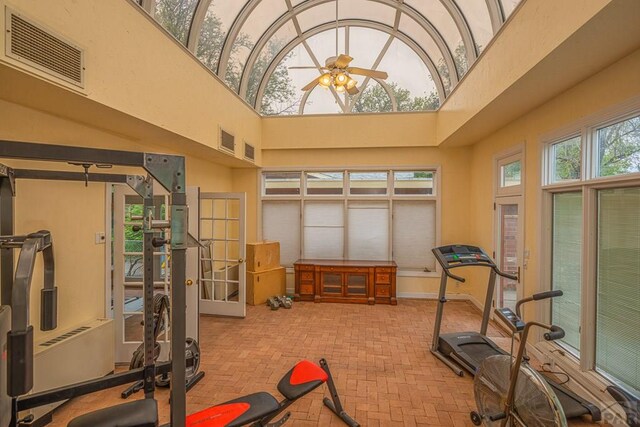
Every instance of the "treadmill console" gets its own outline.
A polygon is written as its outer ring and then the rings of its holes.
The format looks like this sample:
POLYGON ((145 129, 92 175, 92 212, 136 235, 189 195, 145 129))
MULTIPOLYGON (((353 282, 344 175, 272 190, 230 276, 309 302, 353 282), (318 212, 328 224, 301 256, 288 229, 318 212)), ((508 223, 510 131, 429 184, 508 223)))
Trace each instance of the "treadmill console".
POLYGON ((496 265, 494 262, 480 247, 465 245, 450 245, 433 248, 432 250, 436 258, 443 268, 446 269, 464 265, 480 265, 492 267, 496 265))
POLYGON ((524 328, 526 324, 509 308, 505 307, 503 308, 499 308, 494 311, 513 331, 517 332, 521 332, 524 328))

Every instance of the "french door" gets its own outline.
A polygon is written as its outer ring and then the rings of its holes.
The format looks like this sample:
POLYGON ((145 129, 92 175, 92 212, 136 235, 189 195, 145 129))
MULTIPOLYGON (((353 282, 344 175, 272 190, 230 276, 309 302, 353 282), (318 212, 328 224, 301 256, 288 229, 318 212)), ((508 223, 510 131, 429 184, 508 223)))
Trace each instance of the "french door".
MULTIPOLYGON (((128 363, 133 353, 143 341, 143 312, 144 308, 143 289, 143 240, 142 221, 136 218, 143 212, 143 199, 126 185, 114 185, 113 196, 113 274, 112 278, 113 288, 113 309, 116 345, 115 358, 116 363, 128 363)), ((197 286, 188 286, 188 282, 195 283, 198 276, 198 248, 188 248, 187 254, 187 336, 198 339, 198 309, 197 286)), ((170 244, 154 249, 154 295, 161 294, 170 296, 171 278, 170 244)), ((154 220, 168 220, 169 195, 155 188, 154 205, 154 220)), ((166 329, 158 338, 161 348, 160 360, 167 360, 169 349, 170 325, 168 313, 164 313, 166 329)), ((189 232, 197 237, 197 213, 193 220, 190 212, 189 232)), ((186 199, 194 201, 197 212, 197 189, 189 188, 186 199)), ((158 230, 156 237, 170 238, 170 230, 158 230)))
POLYGON ((246 266, 244 262, 246 249, 245 228, 245 214, 246 197, 245 193, 200 193, 200 264, 200 312, 204 314, 210 314, 239 317, 246 317, 246 291, 245 286, 246 266))
POLYGON ((496 232, 495 245, 495 259, 500 270, 511 274, 518 275, 519 280, 513 280, 498 276, 496 290, 496 306, 501 307, 507 307, 515 310, 516 301, 522 298, 522 293, 523 243, 523 205, 521 196, 514 196, 510 197, 497 197, 495 204, 495 228, 496 232))

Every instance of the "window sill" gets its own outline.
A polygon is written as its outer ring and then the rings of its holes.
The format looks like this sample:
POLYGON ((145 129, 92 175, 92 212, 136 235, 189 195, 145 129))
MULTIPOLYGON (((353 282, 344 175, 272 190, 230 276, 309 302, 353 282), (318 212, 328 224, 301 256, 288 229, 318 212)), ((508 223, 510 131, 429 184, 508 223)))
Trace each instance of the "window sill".
POLYGON ((551 370, 561 371, 567 374, 571 380, 565 385, 571 390, 586 399, 592 402, 602 410, 603 421, 612 424, 626 420, 626 416, 623 410, 606 391, 606 387, 613 384, 610 380, 593 370, 583 371, 580 365, 580 361, 571 353, 556 343, 543 341, 533 345, 528 345, 537 359, 542 363, 546 362, 553 364, 551 370))

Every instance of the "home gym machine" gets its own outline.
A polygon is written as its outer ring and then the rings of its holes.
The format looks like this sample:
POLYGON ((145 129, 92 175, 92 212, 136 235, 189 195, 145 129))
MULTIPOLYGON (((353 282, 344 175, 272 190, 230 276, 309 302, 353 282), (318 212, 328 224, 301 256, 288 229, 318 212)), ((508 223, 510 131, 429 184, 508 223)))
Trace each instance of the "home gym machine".
MULTIPOLYGON (((448 245, 431 249, 443 270, 441 278, 431 352, 453 370, 458 376, 464 376, 463 369, 474 375, 483 360, 490 356, 509 354, 487 337, 487 331, 493 302, 496 278, 498 275, 516 281, 518 277, 501 271, 490 257, 479 247, 467 245, 448 245), (451 270, 461 267, 482 267, 490 269, 480 332, 470 331, 441 334, 440 331, 446 297, 446 291, 448 278, 464 283, 465 279, 452 273, 451 270)), ((586 414, 590 414, 593 421, 600 421, 601 415, 599 408, 581 398, 566 388, 546 377, 544 377, 559 398, 567 418, 579 417, 586 414)), ((533 296, 526 301, 547 299, 559 295, 553 292, 542 292, 533 296)))
MULTIPOLYGON (((10 420, 3 409, 0 419, 0 427, 15 427, 19 425, 18 414, 23 411, 105 389, 144 380, 145 399, 130 403, 129 414, 131 418, 157 420, 157 405, 154 399, 155 377, 171 371, 171 426, 185 426, 186 410, 186 355, 185 351, 186 331, 186 295, 184 283, 186 278, 187 221, 185 159, 180 156, 9 141, 0 141, 0 158, 77 164, 84 168, 84 172, 19 169, 0 166, 0 235, 13 236, 15 181, 21 179, 66 180, 87 182, 106 182, 129 184, 144 200, 143 240, 144 348, 144 366, 130 371, 51 390, 25 395, 31 388, 33 376, 32 335, 28 328, 28 292, 17 287, 21 282, 13 277, 14 255, 12 250, 0 250, 1 316, 18 319, 16 323, 2 321, 2 328, 8 328, 9 334, 6 365, 2 366, 11 377, 5 390, 0 388, 0 407, 10 406, 10 420), (171 228, 171 282, 171 300, 174 307, 171 331, 171 362, 155 365, 153 334, 153 258, 154 245, 167 243, 153 239, 156 227, 171 228), (163 186, 171 194, 170 222, 153 220, 153 179, 163 186), (92 165, 108 165, 142 168, 149 176, 105 174, 87 172, 92 165), (27 327, 23 328, 24 319, 27 319, 27 327)), ((47 313, 43 327, 48 328, 56 327, 54 322, 56 295, 55 288, 45 286, 42 310, 47 313)))
MULTIPOLYGON (((474 425, 498 425, 502 427, 511 426, 548 426, 567 427, 567 421, 563 408, 554 392, 541 375, 526 362, 525 349, 530 330, 534 326, 549 330, 543 336, 545 340, 550 341, 563 338, 566 334, 562 328, 533 321, 525 322, 508 307, 496 309, 495 314, 511 329, 511 353, 507 355, 495 355, 485 358, 480 364, 474 380, 474 393, 478 411, 471 412, 470 416, 474 425), (514 343, 517 334, 521 339, 517 354, 513 355, 514 343)), ((535 296, 520 301, 516 311, 519 312, 520 303, 534 300, 535 296)), ((561 295, 562 291, 553 291, 561 295)))

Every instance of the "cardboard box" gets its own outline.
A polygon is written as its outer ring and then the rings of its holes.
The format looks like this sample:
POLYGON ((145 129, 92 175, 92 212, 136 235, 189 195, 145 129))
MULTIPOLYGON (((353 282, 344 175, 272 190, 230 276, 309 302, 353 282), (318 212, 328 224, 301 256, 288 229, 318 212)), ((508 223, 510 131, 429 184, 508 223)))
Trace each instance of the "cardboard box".
POLYGON ((246 289, 246 294, 247 304, 252 305, 256 305, 265 304, 268 297, 276 295, 284 295, 285 291, 285 267, 279 267, 267 271, 257 272, 247 272, 246 289))
POLYGON ((247 272, 258 272, 271 270, 280 266, 280 246, 279 242, 273 241, 263 241, 265 242, 249 243, 246 246, 246 252, 247 272))

